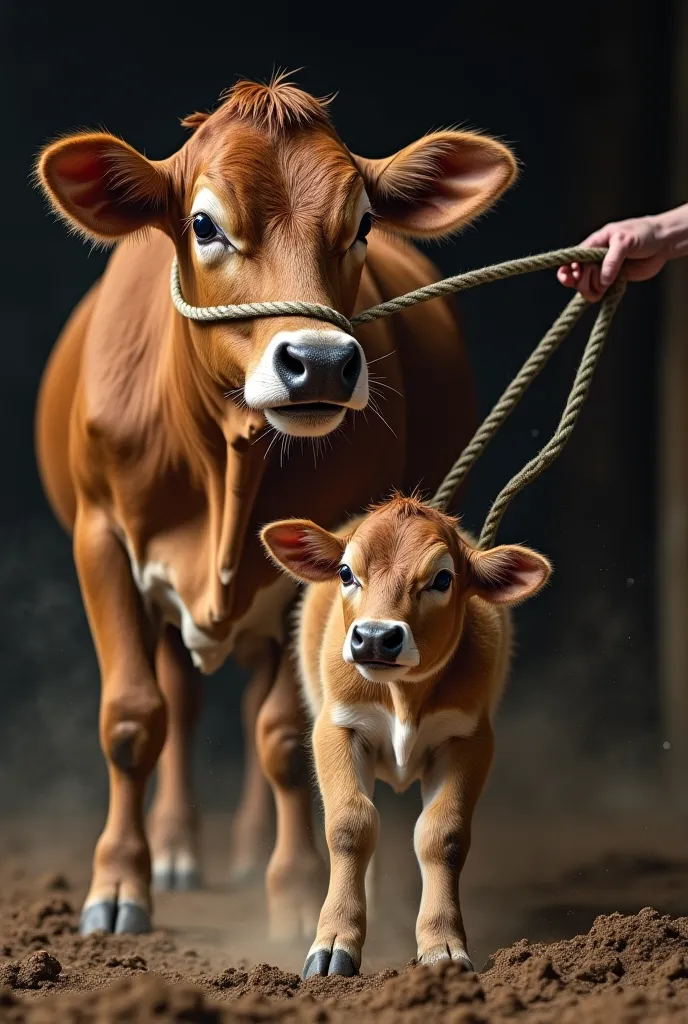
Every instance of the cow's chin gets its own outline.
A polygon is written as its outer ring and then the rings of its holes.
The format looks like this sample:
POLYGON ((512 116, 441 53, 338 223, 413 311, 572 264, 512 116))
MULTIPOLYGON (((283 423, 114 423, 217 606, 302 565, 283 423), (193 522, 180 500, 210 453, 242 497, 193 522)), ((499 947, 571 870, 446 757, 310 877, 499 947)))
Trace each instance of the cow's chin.
POLYGON ((324 403, 311 403, 306 406, 302 405, 284 406, 265 409, 264 415, 269 424, 282 434, 295 437, 310 437, 314 438, 326 436, 338 428, 341 424, 346 414, 346 407, 331 405, 324 403))

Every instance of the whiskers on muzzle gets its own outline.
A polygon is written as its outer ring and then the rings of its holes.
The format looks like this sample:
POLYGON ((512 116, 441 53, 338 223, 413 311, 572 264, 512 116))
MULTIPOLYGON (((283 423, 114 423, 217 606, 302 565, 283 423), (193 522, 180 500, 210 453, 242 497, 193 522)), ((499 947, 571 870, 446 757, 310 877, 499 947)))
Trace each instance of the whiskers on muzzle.
POLYGON ((248 407, 263 410, 267 420, 279 432, 293 436, 310 437, 325 436, 340 426, 348 409, 363 410, 369 401, 368 368, 363 350, 356 340, 340 331, 326 330, 279 331, 270 341, 257 365, 247 376, 242 395, 248 407))

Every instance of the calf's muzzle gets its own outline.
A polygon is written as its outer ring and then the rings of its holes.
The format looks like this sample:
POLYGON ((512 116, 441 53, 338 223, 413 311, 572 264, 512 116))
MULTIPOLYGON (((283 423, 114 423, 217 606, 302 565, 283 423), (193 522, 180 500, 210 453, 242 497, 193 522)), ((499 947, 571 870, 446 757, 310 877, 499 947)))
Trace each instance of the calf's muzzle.
POLYGON ((372 621, 368 622, 360 622, 352 629, 350 644, 351 652, 354 662, 363 664, 370 663, 394 664, 403 650, 405 634, 401 626, 372 621))

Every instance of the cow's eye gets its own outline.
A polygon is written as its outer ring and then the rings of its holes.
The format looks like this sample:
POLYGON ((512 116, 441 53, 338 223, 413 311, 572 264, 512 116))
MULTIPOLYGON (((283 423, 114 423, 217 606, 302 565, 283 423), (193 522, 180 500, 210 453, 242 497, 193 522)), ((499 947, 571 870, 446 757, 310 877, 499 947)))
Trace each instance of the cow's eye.
POLYGON ((439 592, 446 592, 450 587, 452 580, 452 574, 449 570, 443 569, 438 572, 434 578, 429 588, 431 590, 439 592))
POLYGON ((355 578, 353 573, 349 566, 344 564, 339 567, 339 574, 341 582, 344 586, 348 586, 355 582, 355 578))
POLYGON ((197 213, 193 220, 193 230, 198 240, 202 242, 208 242, 220 237, 219 231, 210 217, 204 213, 197 213))
POLYGON ((357 232, 356 241, 365 241, 371 230, 373 225, 372 215, 367 211, 362 218, 357 232))

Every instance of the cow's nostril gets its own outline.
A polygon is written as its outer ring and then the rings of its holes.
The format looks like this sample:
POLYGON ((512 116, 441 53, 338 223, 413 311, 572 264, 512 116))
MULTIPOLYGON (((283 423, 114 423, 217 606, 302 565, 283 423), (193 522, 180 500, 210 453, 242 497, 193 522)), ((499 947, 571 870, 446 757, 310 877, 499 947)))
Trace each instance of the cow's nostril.
POLYGON ((286 370, 291 374, 297 376, 301 376, 306 373, 306 366, 304 361, 290 351, 291 346, 285 345, 280 352, 280 361, 286 370))
POLYGON ((361 356, 359 348, 355 345, 351 345, 351 354, 345 363, 342 370, 342 377, 345 383, 350 386, 355 387, 357 381, 361 371, 361 356))
POLYGON ((397 653, 402 647, 404 639, 404 633, 402 627, 396 626, 385 633, 382 640, 383 646, 386 651, 397 653))

